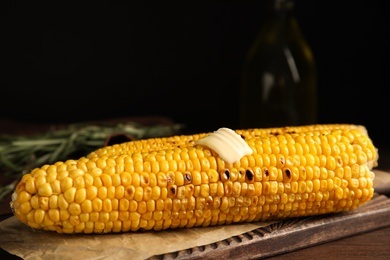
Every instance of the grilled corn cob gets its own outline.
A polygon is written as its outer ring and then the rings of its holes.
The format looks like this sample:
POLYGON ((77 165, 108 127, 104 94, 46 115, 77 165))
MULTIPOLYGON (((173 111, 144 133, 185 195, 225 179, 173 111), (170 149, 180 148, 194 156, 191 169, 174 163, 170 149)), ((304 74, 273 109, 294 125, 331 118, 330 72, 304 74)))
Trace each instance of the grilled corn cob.
POLYGON ((246 138, 245 142, 253 152, 244 156, 234 163, 227 163, 213 150, 206 146, 194 143, 184 142, 180 147, 155 148, 141 152, 132 150, 125 153, 86 157, 75 160, 70 160, 40 167, 23 176, 12 197, 11 207, 15 215, 20 221, 33 228, 69 234, 78 233, 103 233, 148 230, 163 230, 171 228, 223 225, 241 222, 264 221, 331 213, 355 209, 370 200, 374 194, 373 185, 374 173, 370 170, 376 163, 378 157, 377 150, 366 133, 358 128, 348 127, 344 129, 328 128, 324 130, 282 132, 275 135, 268 134, 246 138))

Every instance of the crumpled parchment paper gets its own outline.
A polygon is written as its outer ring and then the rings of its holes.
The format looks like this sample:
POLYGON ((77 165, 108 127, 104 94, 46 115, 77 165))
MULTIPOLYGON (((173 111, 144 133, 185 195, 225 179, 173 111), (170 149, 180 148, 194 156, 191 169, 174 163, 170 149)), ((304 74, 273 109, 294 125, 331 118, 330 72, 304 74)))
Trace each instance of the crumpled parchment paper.
POLYGON ((48 260, 71 259, 111 259, 109 260, 130 259, 135 260, 142 259, 146 259, 155 255, 159 255, 213 243, 269 225, 275 222, 265 222, 236 224, 213 227, 207 227, 176 229, 155 232, 151 231, 140 233, 100 234, 76 234, 72 235, 64 234, 60 234, 50 231, 34 230, 22 223, 14 216, 0 222, 0 247, 10 253, 27 260, 48 259, 48 260))

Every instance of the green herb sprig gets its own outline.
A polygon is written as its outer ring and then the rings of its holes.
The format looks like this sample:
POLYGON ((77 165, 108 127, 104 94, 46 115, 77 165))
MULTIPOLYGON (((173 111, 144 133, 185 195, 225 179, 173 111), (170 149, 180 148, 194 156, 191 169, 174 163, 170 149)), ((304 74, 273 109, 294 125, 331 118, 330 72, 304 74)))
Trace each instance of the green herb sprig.
MULTIPOLYGON (((26 136, 0 135, 0 175, 13 179, 18 179, 33 169, 40 166, 70 159, 76 159, 104 146, 107 139, 111 136, 121 134, 127 135, 135 139, 170 136, 178 133, 184 126, 180 124, 164 125, 154 125, 148 126, 132 122, 127 122, 114 125, 96 125, 74 124, 65 127, 61 129, 52 129, 46 132, 30 136, 26 136)), ((15 188, 17 181, 14 181, 9 184, 0 186, 0 200, 7 195, 15 188)))

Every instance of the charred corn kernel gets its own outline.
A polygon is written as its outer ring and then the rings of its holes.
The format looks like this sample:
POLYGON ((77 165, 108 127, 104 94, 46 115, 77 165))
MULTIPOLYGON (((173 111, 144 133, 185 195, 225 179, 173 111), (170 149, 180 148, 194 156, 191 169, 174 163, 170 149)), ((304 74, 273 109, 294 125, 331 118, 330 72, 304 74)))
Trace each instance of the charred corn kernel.
POLYGON ((79 159, 42 166, 23 176, 12 197, 11 206, 16 217, 30 227, 68 234, 77 233, 98 233, 121 232, 218 225, 242 222, 263 221, 330 213, 353 209, 362 205, 372 198, 374 173, 370 170, 377 164, 378 154, 364 127, 349 125, 314 125, 314 126, 265 129, 235 130, 242 135, 253 152, 232 164, 227 163, 214 151, 203 145, 194 145, 195 141, 207 135, 201 134, 183 137, 160 138, 130 142, 97 151, 79 159))

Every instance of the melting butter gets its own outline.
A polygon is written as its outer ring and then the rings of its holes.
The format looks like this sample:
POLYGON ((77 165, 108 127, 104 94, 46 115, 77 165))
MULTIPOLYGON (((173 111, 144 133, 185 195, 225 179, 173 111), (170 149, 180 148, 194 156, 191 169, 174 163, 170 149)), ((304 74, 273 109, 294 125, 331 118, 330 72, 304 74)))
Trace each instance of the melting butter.
POLYGON ((213 150, 226 162, 231 164, 240 160, 243 156, 247 155, 252 154, 253 151, 241 136, 231 129, 223 127, 196 141, 194 145, 201 145, 206 146, 213 150))

